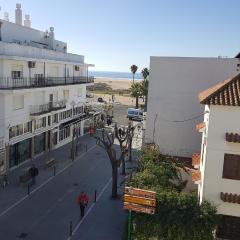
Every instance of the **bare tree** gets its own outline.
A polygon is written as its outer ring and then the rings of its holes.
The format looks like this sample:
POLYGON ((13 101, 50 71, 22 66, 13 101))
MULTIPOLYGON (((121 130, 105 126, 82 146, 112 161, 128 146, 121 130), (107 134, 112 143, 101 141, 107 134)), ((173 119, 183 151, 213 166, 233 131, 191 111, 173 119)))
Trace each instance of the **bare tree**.
POLYGON ((112 198, 117 198, 117 194, 118 174, 118 168, 121 164, 128 150, 127 142, 124 148, 123 146, 120 153, 120 155, 117 159, 117 154, 114 145, 115 134, 113 130, 108 130, 105 128, 101 128, 103 129, 98 129, 98 135, 96 132, 95 136, 97 145, 103 148, 107 152, 112 168, 112 198))
MULTIPOLYGON (((126 149, 127 149, 128 140, 129 128, 130 127, 118 127, 116 123, 114 129, 116 139, 119 141, 119 145, 120 145, 121 152, 125 150, 126 149)), ((122 160, 122 175, 125 175, 126 174, 125 163, 125 155, 124 158, 122 160)))
POLYGON ((128 151, 129 159, 128 159, 131 163, 132 159, 132 142, 133 140, 135 127, 131 125, 133 124, 129 123, 128 128, 128 151))

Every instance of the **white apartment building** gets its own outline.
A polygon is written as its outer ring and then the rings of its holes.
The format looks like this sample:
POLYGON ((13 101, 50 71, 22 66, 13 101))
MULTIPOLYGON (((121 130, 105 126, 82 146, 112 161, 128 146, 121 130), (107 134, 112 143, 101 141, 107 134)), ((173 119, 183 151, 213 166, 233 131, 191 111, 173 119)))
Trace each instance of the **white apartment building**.
POLYGON ((49 31, 41 31, 31 28, 31 22, 27 14, 23 26, 21 5, 17 4, 15 23, 9 21, 7 13, 4 20, 0 19, 0 175, 18 166, 22 163, 45 151, 50 151, 71 141, 71 137, 73 132, 73 128, 77 129, 77 132, 82 135, 84 131, 84 121, 85 117, 84 109, 84 105, 86 101, 86 86, 93 85, 94 78, 88 75, 88 68, 93 65, 84 63, 84 56, 73 54, 67 52, 67 44, 61 41, 56 40, 54 36, 54 29, 52 26, 49 31))
POLYGON ((202 121, 203 106, 200 106, 196 97, 199 92, 218 82, 238 73, 240 64, 239 58, 206 58, 184 57, 150 57, 150 64, 149 88, 148 99, 148 106, 146 123, 145 142, 154 142, 160 146, 160 149, 163 153, 181 157, 191 158, 192 154, 200 149, 201 138, 195 131, 195 126, 197 122, 202 121))
POLYGON ((202 140, 201 153, 197 153, 193 155, 192 163, 197 170, 192 176, 193 180, 198 184, 198 192, 200 203, 204 200, 208 200, 217 206, 218 214, 222 215, 221 223, 218 228, 217 235, 220 239, 228 239, 235 240, 240 239, 240 152, 240 74, 203 91, 199 95, 200 103, 205 105, 204 121, 198 124, 197 128, 202 134, 202 140))

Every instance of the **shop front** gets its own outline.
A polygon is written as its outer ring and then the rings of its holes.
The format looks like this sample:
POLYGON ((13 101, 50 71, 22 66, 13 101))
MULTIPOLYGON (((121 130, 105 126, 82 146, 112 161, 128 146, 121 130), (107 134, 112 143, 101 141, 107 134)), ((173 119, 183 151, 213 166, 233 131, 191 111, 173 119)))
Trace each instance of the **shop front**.
POLYGON ((9 163, 9 167, 11 168, 18 165, 27 160, 30 159, 31 155, 31 138, 24 140, 15 144, 11 146, 10 147, 9 163))
POLYGON ((36 155, 41 153, 45 151, 45 135, 47 134, 43 133, 42 134, 36 135, 34 138, 34 154, 36 155))

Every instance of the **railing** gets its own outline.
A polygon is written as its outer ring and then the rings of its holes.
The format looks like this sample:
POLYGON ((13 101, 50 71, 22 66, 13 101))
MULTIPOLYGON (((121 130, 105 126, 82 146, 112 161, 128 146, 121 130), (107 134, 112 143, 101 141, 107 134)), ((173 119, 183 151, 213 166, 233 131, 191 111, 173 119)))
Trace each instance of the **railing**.
POLYGON ((0 89, 15 89, 34 88, 47 87, 56 86, 67 85, 80 84, 93 83, 94 81, 94 77, 90 76, 91 77, 81 76, 77 76, 75 77, 57 77, 27 78, 0 78, 0 89))
POLYGON ((48 113, 52 111, 54 111, 66 108, 66 100, 60 100, 62 101, 50 102, 46 104, 31 106, 30 107, 30 115, 34 116, 43 114, 48 113))

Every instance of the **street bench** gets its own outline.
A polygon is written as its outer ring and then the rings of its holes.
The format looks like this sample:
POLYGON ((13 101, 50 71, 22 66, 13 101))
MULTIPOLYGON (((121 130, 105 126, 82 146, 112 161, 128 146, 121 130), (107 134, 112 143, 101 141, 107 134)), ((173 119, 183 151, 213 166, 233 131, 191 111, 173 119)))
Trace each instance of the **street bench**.
POLYGON ((50 159, 45 162, 45 168, 48 168, 54 166, 56 163, 55 159, 53 158, 50 159))
POLYGON ((27 172, 19 176, 19 182, 22 183, 27 183, 31 178, 30 174, 27 172))

